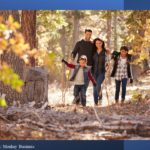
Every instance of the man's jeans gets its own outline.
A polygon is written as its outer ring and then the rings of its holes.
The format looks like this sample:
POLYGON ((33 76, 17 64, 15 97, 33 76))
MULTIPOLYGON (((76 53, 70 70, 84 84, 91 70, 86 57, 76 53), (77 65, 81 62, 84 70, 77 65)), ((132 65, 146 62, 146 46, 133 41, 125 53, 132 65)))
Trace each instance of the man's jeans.
POLYGON ((116 86, 115 99, 116 102, 118 102, 119 98, 120 88, 122 82, 122 94, 121 97, 123 102, 125 99, 126 93, 127 79, 128 78, 124 78, 121 80, 115 80, 116 86))
POLYGON ((75 85, 74 88, 74 94, 75 100, 74 100, 77 105, 80 101, 82 105, 82 106, 86 106, 86 86, 84 85, 75 85))
MULTIPOLYGON (((94 75, 94 78, 95 78, 97 85, 97 86, 94 87, 93 96, 94 96, 94 101, 96 105, 98 104, 98 100, 101 100, 101 95, 100 95, 100 92, 101 92, 101 84, 102 84, 105 78, 105 73, 101 73, 101 74, 99 74, 98 76, 94 75)), ((102 93, 101 94, 102 94, 102 93)))

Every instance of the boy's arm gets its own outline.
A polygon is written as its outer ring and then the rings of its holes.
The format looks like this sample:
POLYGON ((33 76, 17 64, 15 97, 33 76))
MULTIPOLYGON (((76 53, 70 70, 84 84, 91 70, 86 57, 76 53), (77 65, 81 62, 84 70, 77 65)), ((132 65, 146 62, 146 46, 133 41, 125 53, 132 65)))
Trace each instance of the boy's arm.
POLYGON ((94 86, 96 86, 96 82, 94 78, 91 73, 91 70, 88 71, 88 76, 89 78, 92 82, 94 86))
POLYGON ((75 65, 73 64, 68 63, 68 62, 63 59, 62 58, 62 62, 67 65, 67 67, 74 69, 75 67, 75 65))

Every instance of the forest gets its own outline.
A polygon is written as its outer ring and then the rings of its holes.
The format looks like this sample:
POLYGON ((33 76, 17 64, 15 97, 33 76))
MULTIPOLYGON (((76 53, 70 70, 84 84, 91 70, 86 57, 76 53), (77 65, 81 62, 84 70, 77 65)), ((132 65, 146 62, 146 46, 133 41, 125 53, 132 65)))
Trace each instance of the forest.
MULTIPOLYGON (((43 139, 46 140, 108 140, 133 139, 150 139, 150 48, 150 11, 148 10, 97 10, 0 10, 0 139, 5 140, 30 140, 34 139, 39 140, 43 139), (73 83, 68 80, 73 72, 62 63, 62 59, 71 62, 71 54, 77 42, 84 38, 84 33, 85 29, 92 29, 92 41, 96 38, 102 39, 105 43, 106 49, 113 53, 113 51, 119 51, 121 46, 125 45, 129 48, 129 52, 134 58, 132 62, 133 83, 128 85, 126 94, 127 100, 123 106, 114 104, 115 82, 110 76, 110 72, 107 72, 102 88, 103 97, 101 106, 94 106, 93 93, 93 87, 90 82, 87 92, 87 107, 72 105, 73 97, 73 83)), ((112 62, 110 62, 110 70, 112 69, 112 62)))

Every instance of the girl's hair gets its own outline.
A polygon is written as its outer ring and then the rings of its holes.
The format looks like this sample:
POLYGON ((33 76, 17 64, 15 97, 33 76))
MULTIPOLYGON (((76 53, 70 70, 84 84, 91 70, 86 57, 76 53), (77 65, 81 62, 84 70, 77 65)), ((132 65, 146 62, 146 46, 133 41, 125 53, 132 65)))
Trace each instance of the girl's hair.
POLYGON ((123 46, 119 49, 121 50, 119 51, 124 50, 128 52, 128 50, 129 50, 127 46, 123 46))
POLYGON ((101 41, 102 43, 102 49, 105 51, 106 50, 104 41, 102 40, 103 39, 98 38, 94 39, 93 44, 93 48, 94 54, 97 50, 96 43, 96 41, 101 41))

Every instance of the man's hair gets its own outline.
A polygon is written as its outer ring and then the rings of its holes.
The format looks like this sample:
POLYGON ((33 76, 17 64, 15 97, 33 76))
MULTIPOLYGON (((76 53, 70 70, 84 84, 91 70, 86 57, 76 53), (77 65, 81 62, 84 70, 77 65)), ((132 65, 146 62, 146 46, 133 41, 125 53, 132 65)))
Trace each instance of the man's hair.
POLYGON ((92 34, 92 30, 90 29, 85 29, 85 34, 87 32, 91 32, 92 34))
POLYGON ((121 50, 119 51, 124 50, 128 52, 128 50, 129 50, 127 46, 123 46, 119 49, 121 50))

